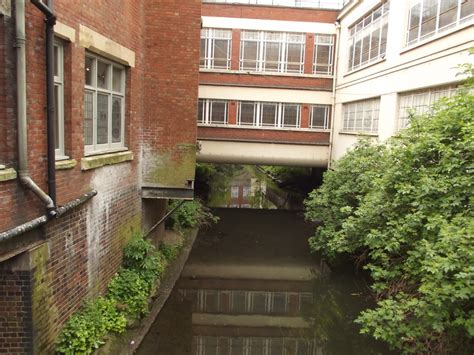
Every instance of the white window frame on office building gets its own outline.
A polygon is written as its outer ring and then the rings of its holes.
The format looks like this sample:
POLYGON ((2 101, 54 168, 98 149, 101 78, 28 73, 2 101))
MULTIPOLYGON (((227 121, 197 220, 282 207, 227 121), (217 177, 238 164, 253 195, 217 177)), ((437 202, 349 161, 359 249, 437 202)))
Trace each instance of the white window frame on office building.
POLYGON ((238 105, 237 124, 240 126, 263 127, 288 128, 300 128, 301 118, 301 105, 292 103, 259 102, 249 101, 240 101, 238 105), (245 109, 249 110, 251 118, 243 119, 242 110, 245 109), (290 117, 291 109, 295 113, 294 117, 290 117), (243 105, 247 106, 244 109, 243 105))
POLYGON ((198 124, 205 125, 224 125, 228 124, 228 101, 224 100, 204 99, 199 99, 198 116, 198 124))
POLYGON ((88 52, 86 55, 85 72, 84 120, 84 140, 86 153, 99 153, 117 150, 124 148, 125 112, 125 67, 121 65, 97 56, 88 52), (101 103, 107 105, 106 110, 100 111, 99 100, 106 99, 101 103), (99 73, 99 65, 101 68, 102 73, 99 73))
POLYGON ((330 123, 331 105, 311 105, 311 115, 309 127, 310 129, 327 130, 330 128, 330 123))
POLYGON ((240 52, 240 70, 258 72, 296 73, 304 73, 304 65, 306 34, 302 33, 271 32, 265 31, 254 31, 244 30, 241 35, 240 52), (291 58, 294 49, 296 58, 291 58), (272 59, 268 56, 273 52, 272 59))
POLYGON ((399 101, 398 130, 406 128, 409 124, 411 115, 421 115, 429 112, 432 108, 433 104, 443 97, 451 97, 456 94, 458 88, 454 85, 432 88, 403 93, 399 94, 399 101))
POLYGON ((385 57, 386 50, 388 27, 388 18, 390 2, 387 2, 370 12, 349 28, 348 71, 353 71, 377 60, 385 57))
POLYGON ((407 46, 412 45, 437 34, 459 26, 474 18, 474 0, 412 0, 410 6, 408 21, 409 20, 406 40, 407 46))
POLYGON ((380 97, 376 98, 343 104, 343 118, 342 133, 347 132, 353 132, 374 134, 378 134, 378 127, 380 107, 380 97))
POLYGON ((232 30, 222 29, 206 28, 201 30, 201 50, 200 67, 204 69, 231 69, 231 64, 232 34, 232 30), (220 54, 225 54, 220 56, 219 55, 219 49, 221 49, 220 54), (216 57, 216 48, 218 52, 216 57))
POLYGON ((326 35, 316 34, 315 37, 314 53, 313 64, 313 74, 333 75, 334 59, 334 35, 326 35))
POLYGON ((54 89, 55 111, 55 156, 57 160, 65 159, 69 158, 65 155, 64 122, 64 46, 61 41, 55 40, 54 45, 54 89))

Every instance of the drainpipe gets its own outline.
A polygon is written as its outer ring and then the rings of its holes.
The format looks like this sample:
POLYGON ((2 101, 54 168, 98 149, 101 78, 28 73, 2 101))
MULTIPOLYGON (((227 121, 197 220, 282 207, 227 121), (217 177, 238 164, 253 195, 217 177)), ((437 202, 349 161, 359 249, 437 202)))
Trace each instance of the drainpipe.
POLYGON ((32 0, 32 3, 46 16, 45 21, 46 27, 45 31, 46 45, 46 52, 47 98, 47 140, 48 180, 48 193, 56 206, 56 190, 55 157, 55 112, 54 87, 54 26, 56 22, 56 17, 53 11, 53 0, 48 0, 46 6, 41 0, 32 0))
POLYGON ((336 28, 336 34, 335 39, 336 43, 334 56, 333 79, 333 93, 332 102, 331 123, 331 127, 329 147, 328 168, 331 168, 332 162, 332 156, 334 136, 335 116, 336 94, 336 89, 339 58, 340 37, 341 25, 338 19, 335 24, 336 28))
POLYGON ((17 54, 16 58, 17 74, 17 104, 18 126, 19 171, 19 179, 22 184, 38 196, 38 197, 45 205, 49 215, 53 217, 56 213, 54 200, 39 187, 32 179, 29 174, 28 167, 27 117, 26 110, 27 105, 26 94, 26 53, 25 46, 26 42, 25 27, 25 0, 16 0, 15 5, 16 35, 16 42, 17 54))

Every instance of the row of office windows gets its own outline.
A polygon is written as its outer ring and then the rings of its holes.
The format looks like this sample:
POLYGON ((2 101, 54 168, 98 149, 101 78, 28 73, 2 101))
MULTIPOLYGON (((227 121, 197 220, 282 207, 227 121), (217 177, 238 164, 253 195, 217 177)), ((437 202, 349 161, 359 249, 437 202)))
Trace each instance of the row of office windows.
POLYGON ((193 355, 272 355, 276 354, 309 355, 321 354, 321 350, 318 346, 316 341, 312 339, 283 337, 224 337, 202 336, 193 336, 193 355))
MULTIPOLYGON (((441 98, 454 96, 457 90, 455 86, 447 86, 445 87, 432 88, 425 90, 421 90, 399 94, 398 119, 397 126, 398 130, 408 127, 410 116, 424 114, 430 111, 433 104, 441 98)), ((371 99, 343 104, 343 119, 342 130, 349 132, 356 132, 377 133, 379 124, 380 98, 373 98, 371 99)))
MULTIPOLYGON (((84 144, 86 153, 105 151, 124 147, 125 101, 125 68, 120 65, 88 53, 85 58, 84 119, 84 144)), ((66 158, 64 132, 65 113, 64 100, 65 91, 64 70, 64 44, 58 40, 54 45, 54 56, 55 60, 54 75, 55 123, 55 141, 56 155, 57 159, 66 158)))
MULTIPOLYGON (((408 27, 406 33, 406 46, 412 45, 448 30, 461 25, 474 18, 474 0, 413 0, 411 2, 408 17, 408 27)), ((390 2, 386 2, 368 13, 353 25, 349 29, 348 71, 355 70, 368 64, 384 57, 386 53, 388 26, 388 21, 390 2)))
POLYGON ((320 353, 316 341, 302 338, 291 338, 287 337, 283 338, 269 337, 222 337, 200 336, 193 336, 193 355, 218 355, 222 354, 233 355, 250 355, 254 354, 263 355, 284 354, 305 355, 314 355, 320 353))
MULTIPOLYGON (((306 34, 302 33, 296 33, 261 31, 250 31, 244 30, 241 34, 240 45, 239 70, 255 72, 294 73, 304 73, 306 34)), ((231 69, 232 36, 232 30, 211 28, 201 29, 201 44, 200 67, 204 69, 231 69)), ((317 74, 331 75, 333 71, 333 64, 334 36, 328 35, 316 34, 315 37, 312 73, 317 74)))
POLYGON ((203 0, 204 3, 220 3, 243 4, 253 5, 276 6, 294 7, 303 8, 310 8, 333 9, 340 9, 350 0, 203 0))
MULTIPOLYGON (((268 102, 242 101, 237 102, 237 126, 256 127, 293 128, 301 128, 301 104, 268 102)), ((207 125, 228 125, 229 101, 225 100, 203 99, 199 99, 198 124, 207 125)), ((330 105, 311 105, 309 129, 321 129, 325 130, 330 128, 330 105)))

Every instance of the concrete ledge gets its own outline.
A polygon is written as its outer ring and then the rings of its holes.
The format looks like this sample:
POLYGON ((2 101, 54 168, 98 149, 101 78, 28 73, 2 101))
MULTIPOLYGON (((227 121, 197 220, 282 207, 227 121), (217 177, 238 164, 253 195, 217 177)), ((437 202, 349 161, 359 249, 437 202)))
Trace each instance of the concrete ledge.
POLYGON ((57 36, 69 41, 73 43, 75 42, 76 34, 76 33, 75 29, 62 23, 58 21, 56 21, 56 23, 54 27, 54 32, 57 36))
POLYGON ((56 170, 65 170, 74 168, 77 164, 77 161, 74 159, 68 159, 64 160, 59 160, 55 162, 55 166, 56 170))
POLYGON ((111 165, 118 164, 124 162, 133 160, 133 152, 129 151, 114 153, 85 157, 81 159, 81 170, 86 171, 84 170, 89 170, 101 167, 107 165, 111 165))
POLYGON ((0 182, 2 181, 6 181, 13 180, 17 178, 17 172, 13 169, 9 168, 11 169, 8 169, 0 170, 0 182))

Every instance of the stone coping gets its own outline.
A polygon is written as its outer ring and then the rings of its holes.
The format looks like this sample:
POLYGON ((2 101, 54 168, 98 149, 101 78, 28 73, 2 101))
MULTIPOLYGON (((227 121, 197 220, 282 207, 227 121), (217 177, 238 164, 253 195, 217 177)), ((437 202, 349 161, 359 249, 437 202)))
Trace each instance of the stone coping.
POLYGON ((55 162, 55 166, 56 170, 65 170, 74 168, 77 164, 77 161, 74 159, 67 159, 63 160, 58 160, 55 162))
POLYGON ((133 152, 129 151, 123 151, 125 152, 120 152, 104 154, 85 157, 81 159, 81 170, 85 171, 97 168, 108 165, 112 165, 133 160, 133 152))
POLYGON ((10 168, 6 168, 8 169, 4 169, 0 170, 0 182, 2 181, 6 181, 13 180, 17 178, 17 173, 14 169, 10 168))

